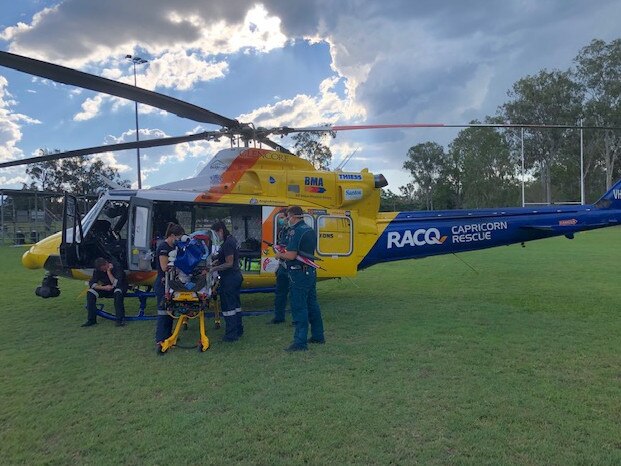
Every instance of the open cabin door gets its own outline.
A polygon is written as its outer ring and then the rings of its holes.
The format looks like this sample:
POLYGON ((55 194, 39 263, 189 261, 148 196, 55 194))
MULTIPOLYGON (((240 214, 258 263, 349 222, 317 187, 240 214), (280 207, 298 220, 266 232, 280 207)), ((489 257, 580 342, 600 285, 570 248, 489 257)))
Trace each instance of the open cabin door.
POLYGON ((128 264, 129 270, 138 270, 147 271, 152 269, 151 265, 153 256, 152 249, 152 233, 153 203, 151 200, 134 197, 131 201, 130 207, 129 230, 128 253, 128 264))
POLYGON ((63 267, 74 267, 79 265, 80 261, 80 247, 83 240, 83 233, 80 213, 77 198, 69 194, 65 194, 63 201, 62 238, 59 250, 61 263, 63 267))

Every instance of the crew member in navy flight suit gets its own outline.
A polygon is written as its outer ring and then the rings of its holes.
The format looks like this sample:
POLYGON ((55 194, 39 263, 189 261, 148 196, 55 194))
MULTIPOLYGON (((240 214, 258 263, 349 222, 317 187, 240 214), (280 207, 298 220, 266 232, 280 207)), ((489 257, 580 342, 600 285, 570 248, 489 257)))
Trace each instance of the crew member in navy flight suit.
MULTIPOLYGON (((285 323, 285 313, 288 295, 290 286, 288 274, 284 260, 280 260, 278 269, 276 271, 275 300, 274 298, 274 318, 268 323, 275 324, 285 323)), ((287 246, 288 238, 289 226, 285 224, 278 233, 276 244, 285 247, 287 246)), ((280 217, 286 224, 286 209, 283 209, 280 213, 280 217)))
POLYGON ((287 217, 290 225, 289 238, 287 245, 287 253, 276 253, 276 258, 285 260, 290 282, 290 294, 292 317, 295 327, 293 342, 285 351, 307 351, 307 343, 325 343, 322 317, 316 294, 316 269, 306 265, 296 260, 298 252, 310 256, 314 255, 317 243, 316 231, 304 222, 302 209, 298 206, 292 206, 287 209, 287 217), (309 322, 311 327, 311 338, 307 340, 309 322))
POLYGON ((126 277, 123 269, 115 259, 110 260, 100 257, 94 261, 94 269, 93 274, 89 282, 89 288, 87 294, 87 320, 81 327, 87 327, 97 324, 96 318, 97 314, 96 302, 98 297, 114 298, 114 302, 116 317, 116 326, 123 326, 125 316, 124 297, 127 287, 126 277))
POLYGON ((223 222, 219 221, 214 224, 211 228, 223 242, 216 258, 216 266, 210 268, 210 272, 218 271, 220 276, 220 283, 218 292, 220 299, 221 309, 225 322, 225 334, 221 341, 230 342, 238 340, 244 333, 241 311, 241 307, 240 292, 243 279, 239 264, 239 249, 237 241, 230 233, 223 222))
POLYGON ((157 347, 156 347, 158 354, 162 354, 161 349, 162 342, 172 335, 173 317, 168 314, 165 307, 165 276, 169 260, 168 253, 175 249, 175 244, 185 233, 184 229, 179 225, 172 222, 168 224, 165 235, 165 239, 159 242, 156 249, 157 275, 153 288, 156 296, 157 304, 157 319, 155 339, 157 347))

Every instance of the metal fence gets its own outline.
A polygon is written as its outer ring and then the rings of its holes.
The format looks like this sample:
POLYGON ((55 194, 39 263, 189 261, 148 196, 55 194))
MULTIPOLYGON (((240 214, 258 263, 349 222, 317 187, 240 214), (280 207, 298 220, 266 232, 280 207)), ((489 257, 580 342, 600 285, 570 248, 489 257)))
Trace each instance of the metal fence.
MULTIPOLYGON (((0 244, 20 245, 34 243, 61 230, 62 226, 63 200, 64 193, 45 191, 30 190, 0 189, 0 244)), ((83 213, 87 212, 99 198, 95 195, 78 196, 80 209, 83 213)))

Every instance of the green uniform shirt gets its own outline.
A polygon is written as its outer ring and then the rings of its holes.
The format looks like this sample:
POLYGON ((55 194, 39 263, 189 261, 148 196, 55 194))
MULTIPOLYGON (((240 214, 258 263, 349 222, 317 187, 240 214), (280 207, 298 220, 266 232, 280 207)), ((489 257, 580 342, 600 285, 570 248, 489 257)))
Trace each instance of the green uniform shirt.
MULTIPOLYGON (((314 229, 309 226, 302 220, 289 229, 289 237, 286 248, 289 251, 303 252, 309 255, 314 255, 317 243, 316 235, 314 229)), ((301 264, 295 260, 287 260, 287 266, 296 265, 301 264)))

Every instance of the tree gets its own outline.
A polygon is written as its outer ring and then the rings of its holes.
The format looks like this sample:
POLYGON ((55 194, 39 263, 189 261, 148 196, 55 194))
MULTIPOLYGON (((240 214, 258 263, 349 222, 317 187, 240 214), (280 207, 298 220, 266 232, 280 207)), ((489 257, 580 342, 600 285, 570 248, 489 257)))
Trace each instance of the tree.
POLYGON ((380 211, 405 211, 420 210, 421 206, 420 201, 418 198, 418 193, 414 188, 413 183, 409 183, 405 186, 399 187, 401 195, 395 193, 388 189, 383 188, 381 191, 380 200, 380 211))
POLYGON ((441 145, 433 142, 427 142, 413 146, 408 150, 406 163, 404 161, 403 168, 411 172, 414 182, 420 190, 424 205, 427 210, 433 210, 434 206, 434 193, 442 174, 445 170, 447 161, 444 149, 441 145))
MULTIPOLYGON (((569 72, 541 70, 536 76, 528 76, 517 81, 508 93, 511 100, 503 105, 499 111, 504 120, 516 124, 564 124, 575 125, 582 113, 583 91, 581 87, 571 79, 569 72)), ((552 203, 551 165, 557 160, 561 151, 566 145, 566 139, 572 131, 565 129, 534 129, 524 131, 524 140, 525 154, 528 154, 527 165, 534 173, 539 174, 546 202, 552 203)), ((520 133, 514 130, 508 132, 516 149, 520 142, 520 133)))
MULTIPOLYGON (((66 191, 76 195, 88 195, 99 194, 107 189, 107 185, 102 176, 122 186, 130 187, 129 181, 121 179, 117 169, 105 166, 101 159, 91 162, 86 156, 43 162, 30 165, 26 171, 33 181, 24 187, 30 189, 37 189, 61 192, 66 191)), ((42 155, 59 153, 59 150, 42 150, 42 155)))
MULTIPOLYGON (((519 192, 517 188, 515 164, 511 157, 510 147, 501 134, 494 128, 480 128, 474 127, 462 130, 449 146, 449 159, 451 166, 448 176, 452 183, 457 205, 462 208, 473 208, 514 205, 519 196, 519 192)), ((475 121, 470 123, 479 123, 475 121)))
MULTIPOLYGON (((61 171, 59 166, 60 160, 53 160, 44 162, 28 165, 26 169, 26 174, 33 180, 30 185, 24 186, 25 188, 32 189, 50 190, 54 191, 59 184, 59 178, 61 171)), ((50 151, 48 150, 40 150, 39 156, 55 154, 61 152, 58 150, 50 151)))
MULTIPOLYGON (((621 39, 616 39, 608 44, 601 40, 594 40, 587 46, 582 49, 574 60, 576 67, 574 75, 586 94, 585 115, 586 124, 600 126, 621 126, 621 39)), ((614 130, 600 130, 588 133, 594 142, 593 147, 600 155, 606 177, 606 185, 609 189, 618 173, 616 163, 621 152, 621 134, 614 130)))
POLYGON ((313 166, 319 170, 329 170, 332 158, 332 154, 330 148, 321 142, 324 138, 335 135, 334 132, 303 132, 295 135, 291 138, 295 141, 294 148, 296 155, 310 161, 313 166))

